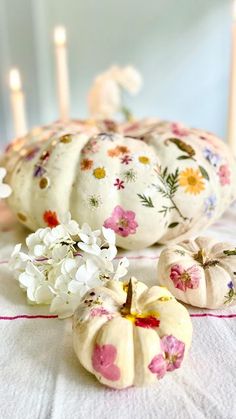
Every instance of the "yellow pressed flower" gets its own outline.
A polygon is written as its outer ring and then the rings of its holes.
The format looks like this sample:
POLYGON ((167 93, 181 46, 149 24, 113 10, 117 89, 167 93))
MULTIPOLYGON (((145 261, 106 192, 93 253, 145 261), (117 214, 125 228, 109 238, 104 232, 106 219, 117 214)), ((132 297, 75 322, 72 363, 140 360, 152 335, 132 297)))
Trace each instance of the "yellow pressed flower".
POLYGON ((205 189, 205 187, 203 177, 200 172, 199 169, 194 170, 193 168, 187 168, 187 169, 181 172, 179 176, 179 185, 183 187, 185 187, 185 192, 188 193, 196 195, 198 194, 205 189))
POLYGON ((98 168, 94 169, 93 173, 94 177, 98 179, 102 179, 105 178, 106 174, 106 172, 104 168, 102 167, 96 167, 98 168))
POLYGON ((138 159, 140 163, 144 164, 145 165, 150 163, 150 158, 146 156, 140 156, 138 159))

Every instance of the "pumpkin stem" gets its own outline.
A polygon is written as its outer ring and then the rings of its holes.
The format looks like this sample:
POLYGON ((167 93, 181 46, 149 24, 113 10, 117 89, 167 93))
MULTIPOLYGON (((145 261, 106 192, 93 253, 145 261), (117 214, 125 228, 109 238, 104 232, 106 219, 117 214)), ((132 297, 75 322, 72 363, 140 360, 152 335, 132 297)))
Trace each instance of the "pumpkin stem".
POLYGON ((197 254, 194 255, 194 259, 199 263, 200 263, 203 268, 206 269, 212 266, 215 266, 220 262, 216 259, 208 259, 206 253, 204 249, 200 249, 197 254))
POLYGON ((202 265, 204 265, 206 261, 207 257, 206 259, 206 253, 204 249, 201 249, 194 255, 194 259, 202 265))
POLYGON ((136 311, 136 292, 135 290, 137 282, 134 278, 131 278, 129 281, 126 301, 122 309, 121 310, 121 314, 124 315, 134 314, 136 311))

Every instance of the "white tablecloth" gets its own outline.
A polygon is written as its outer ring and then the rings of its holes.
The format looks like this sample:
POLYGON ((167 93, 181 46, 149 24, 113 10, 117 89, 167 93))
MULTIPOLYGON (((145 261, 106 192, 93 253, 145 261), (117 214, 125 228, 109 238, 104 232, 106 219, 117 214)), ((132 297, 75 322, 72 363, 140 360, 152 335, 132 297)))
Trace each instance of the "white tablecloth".
MULTIPOLYGON (((236 419, 236 319, 236 307, 227 310, 215 311, 200 310, 189 308, 190 313, 213 313, 215 317, 192 317, 194 333, 192 346, 187 361, 181 369, 167 375, 152 388, 132 388, 121 391, 106 389, 81 367, 73 351, 71 337, 71 320, 62 321, 55 318, 47 318, 48 310, 44 307, 27 306, 25 296, 14 280, 5 263, 15 243, 24 239, 25 230, 12 220, 7 210, 2 206, 0 213, 0 327, 1 334, 0 355, 1 370, 0 381, 0 419, 33 419, 37 418, 70 419, 173 419, 216 419, 236 419), (228 317, 217 317, 224 314, 228 317)), ((138 252, 124 252, 131 260, 131 273, 150 285, 155 283, 157 261, 160 248, 154 247, 138 252)), ((236 244, 236 205, 232 207, 208 232, 221 240, 226 239, 236 244)))

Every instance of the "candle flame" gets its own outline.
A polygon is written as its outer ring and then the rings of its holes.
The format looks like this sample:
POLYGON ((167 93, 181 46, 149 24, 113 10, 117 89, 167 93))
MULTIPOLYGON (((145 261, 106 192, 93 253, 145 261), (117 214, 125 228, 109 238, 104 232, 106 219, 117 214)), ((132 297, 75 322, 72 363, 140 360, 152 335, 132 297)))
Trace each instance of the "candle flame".
POLYGON ((10 70, 9 79, 9 84, 12 91, 17 91, 21 90, 21 79, 20 74, 18 69, 14 68, 10 70))
POLYGON ((64 27, 63 26, 59 26, 54 29, 54 41, 57 46, 61 46, 65 45, 66 41, 66 31, 64 27))

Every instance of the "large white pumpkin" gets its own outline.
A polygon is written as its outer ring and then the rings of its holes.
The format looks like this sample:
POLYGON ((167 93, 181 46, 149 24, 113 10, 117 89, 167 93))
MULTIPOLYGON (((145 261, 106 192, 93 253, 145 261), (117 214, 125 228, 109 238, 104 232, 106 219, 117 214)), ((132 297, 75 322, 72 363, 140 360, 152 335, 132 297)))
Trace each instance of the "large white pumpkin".
POLYGON ((158 264, 158 283, 167 287, 176 298, 181 301, 197 307, 211 308, 211 309, 223 307, 230 305, 236 304, 236 249, 232 244, 223 242, 218 243, 215 239, 208 237, 200 237, 195 240, 187 240, 174 245, 168 245, 162 252, 158 264))
POLYGON ((113 388, 122 389, 133 385, 142 386, 153 384, 167 373, 179 368, 186 356, 191 343, 192 335, 192 324, 188 313, 184 306, 177 302, 166 288, 156 286, 149 288, 144 284, 132 278, 127 286, 117 281, 109 281, 106 286, 93 289, 88 292, 74 314, 73 325, 73 339, 75 351, 82 365, 102 383, 113 388))
POLYGON ((9 203, 21 222, 33 230, 46 225, 53 227, 58 223, 58 217, 68 210, 72 213, 72 217, 81 223, 88 222, 94 229, 104 225, 111 228, 117 233, 117 245, 129 249, 142 248, 158 242, 164 243, 177 238, 183 238, 199 231, 220 216, 236 195, 236 185, 235 164, 225 144, 213 135, 199 130, 185 128, 177 124, 154 120, 145 120, 122 124, 117 124, 112 121, 87 121, 70 122, 66 125, 55 124, 34 130, 25 137, 14 142, 9 146, 5 156, 5 165, 9 173, 8 181, 13 190, 9 203))

